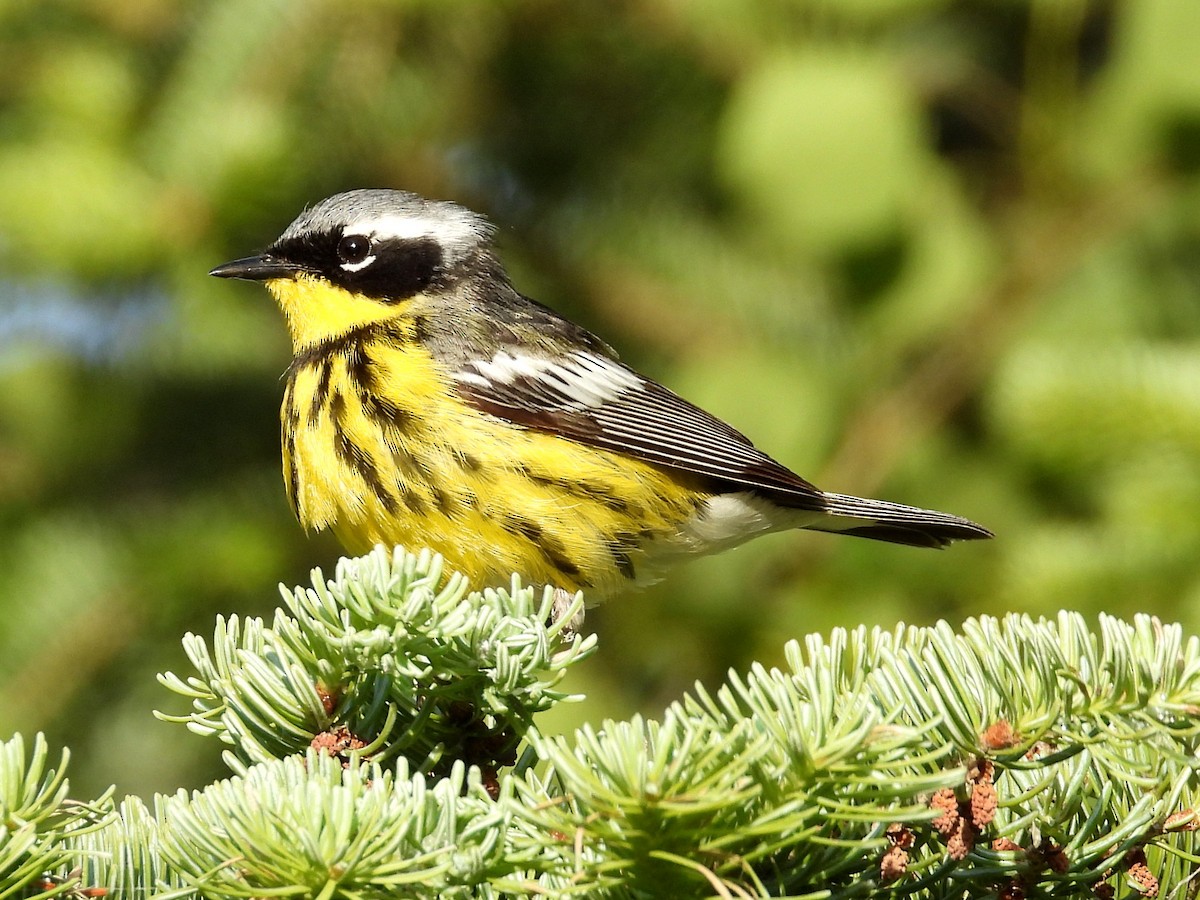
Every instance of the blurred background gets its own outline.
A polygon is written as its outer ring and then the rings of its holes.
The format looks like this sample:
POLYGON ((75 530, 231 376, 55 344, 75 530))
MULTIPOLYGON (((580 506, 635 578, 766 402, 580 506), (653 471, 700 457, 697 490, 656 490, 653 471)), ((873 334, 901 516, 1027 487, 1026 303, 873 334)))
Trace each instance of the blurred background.
POLYGON ((785 640, 838 626, 926 623, 984 613, 1147 612, 1200 627, 1200 3, 1177 0, 702 0, 405 2, 74 0, 0 4, 0 639, 0 736, 40 730, 73 749, 73 794, 88 797, 114 781, 122 794, 198 785, 221 771, 218 746, 151 718, 151 709, 181 710, 153 673, 189 673, 179 640, 187 629, 210 636, 216 613, 270 614, 280 582, 298 584, 340 555, 331 538, 305 536, 287 509, 280 474, 277 413, 289 351, 281 318, 262 287, 207 278, 212 265, 264 248, 307 203, 355 186, 399 187, 463 203, 492 215, 516 286, 601 333, 634 365, 735 424, 771 454, 824 487, 954 511, 992 527, 998 539, 937 553, 811 533, 781 534, 679 570, 661 585, 591 612, 602 648, 573 685, 589 699, 546 724, 552 730, 640 711, 653 716, 696 680, 715 687, 730 667, 780 663, 785 640))

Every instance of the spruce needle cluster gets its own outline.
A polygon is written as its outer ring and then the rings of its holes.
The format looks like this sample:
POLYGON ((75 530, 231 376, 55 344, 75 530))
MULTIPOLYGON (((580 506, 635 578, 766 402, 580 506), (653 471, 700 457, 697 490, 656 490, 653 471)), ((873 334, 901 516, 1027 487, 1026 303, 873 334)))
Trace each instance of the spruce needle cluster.
POLYGON ((555 688, 567 669, 595 650, 595 637, 562 636, 564 625, 583 605, 578 596, 559 621, 551 623, 554 591, 523 588, 515 576, 511 589, 468 593, 465 579, 456 573, 443 577, 441 558, 427 552, 417 555, 379 549, 362 558, 341 560, 334 578, 326 581, 317 569, 312 588, 282 589, 284 605, 269 626, 260 619, 219 619, 211 645, 195 635, 186 635, 183 646, 197 673, 185 680, 168 673, 159 679, 169 688, 191 699, 194 712, 185 716, 162 716, 234 745, 230 762, 238 772, 247 764, 284 757, 314 745, 355 752, 381 763, 401 755, 421 771, 444 772, 455 762, 473 763, 490 771, 515 761, 514 751, 535 715, 570 697, 555 688))
POLYGON ((0 896, 246 898, 273 896, 357 900, 398 897, 994 897, 1144 897, 1184 895, 1198 870, 1196 757, 1200 718, 1200 640, 1148 616, 1126 622, 1102 615, 1094 628, 1082 616, 979 618, 952 626, 841 630, 788 643, 779 669, 756 665, 711 692, 698 685, 657 717, 603 722, 566 735, 543 734, 534 717, 569 696, 558 687, 564 672, 594 649, 596 642, 547 623, 555 597, 526 588, 471 594, 435 555, 379 551, 341 563, 334 578, 291 592, 270 626, 256 619, 220 621, 210 643, 190 635, 185 644, 196 673, 162 680, 193 703, 192 713, 167 717, 227 743, 232 776, 200 791, 79 807, 67 803, 61 765, 51 772, 40 739, 29 763, 18 737, 0 752, 6 830, 0 849, 0 896))

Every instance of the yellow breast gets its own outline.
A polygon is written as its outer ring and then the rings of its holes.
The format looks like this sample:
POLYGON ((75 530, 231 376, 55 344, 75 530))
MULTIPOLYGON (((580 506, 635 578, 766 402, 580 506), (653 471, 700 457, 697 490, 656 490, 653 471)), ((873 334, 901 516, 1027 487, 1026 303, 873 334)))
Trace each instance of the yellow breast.
POLYGON ((447 375, 415 336, 411 321, 397 316, 351 329, 345 336, 298 353, 289 372, 282 411, 284 468, 289 497, 302 524, 314 529, 332 528, 350 553, 364 552, 378 543, 436 550, 477 586, 507 584, 514 571, 527 582, 584 591, 595 601, 635 581, 651 579, 664 555, 703 551, 690 545, 685 531, 707 499, 690 476, 512 424, 469 407, 457 396, 447 375))

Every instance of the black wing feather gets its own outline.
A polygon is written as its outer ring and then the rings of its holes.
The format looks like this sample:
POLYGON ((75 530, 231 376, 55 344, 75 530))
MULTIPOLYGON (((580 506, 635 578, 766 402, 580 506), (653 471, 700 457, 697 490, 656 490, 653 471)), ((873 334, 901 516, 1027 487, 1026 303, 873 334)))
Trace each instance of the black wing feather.
POLYGON ((618 367, 631 385, 598 404, 583 403, 564 383, 562 369, 536 375, 520 373, 504 379, 479 377, 473 370, 463 370, 458 385, 461 395, 478 409, 522 426, 556 434, 586 445, 622 453, 649 462, 711 478, 717 491, 753 489, 788 507, 821 511, 825 505, 824 495, 817 488, 754 447, 751 441, 731 426, 660 385, 642 377, 616 360, 602 359, 602 365, 618 367))
POLYGON ((826 513, 804 527, 917 546, 942 547, 953 541, 989 538, 992 532, 970 521, 950 514, 883 501, 823 492, 762 452, 737 430, 662 386, 640 376, 611 357, 585 351, 555 359, 514 351, 497 354, 491 361, 469 360, 455 376, 462 396, 479 410, 514 423, 710 479, 714 493, 751 489, 785 507, 826 513))

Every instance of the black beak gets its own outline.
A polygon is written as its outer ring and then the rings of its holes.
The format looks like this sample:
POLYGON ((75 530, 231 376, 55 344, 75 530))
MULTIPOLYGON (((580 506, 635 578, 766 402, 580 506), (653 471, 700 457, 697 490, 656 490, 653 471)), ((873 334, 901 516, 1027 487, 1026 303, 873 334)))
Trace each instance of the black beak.
POLYGON ((289 278, 307 270, 305 267, 265 253, 260 255, 234 260, 213 268, 209 273, 212 277, 233 278, 255 281, 264 281, 279 278, 289 278))

